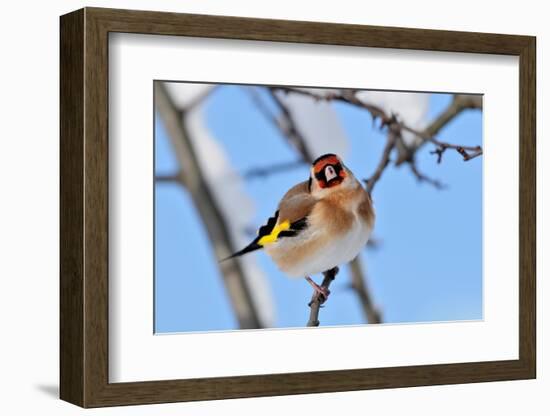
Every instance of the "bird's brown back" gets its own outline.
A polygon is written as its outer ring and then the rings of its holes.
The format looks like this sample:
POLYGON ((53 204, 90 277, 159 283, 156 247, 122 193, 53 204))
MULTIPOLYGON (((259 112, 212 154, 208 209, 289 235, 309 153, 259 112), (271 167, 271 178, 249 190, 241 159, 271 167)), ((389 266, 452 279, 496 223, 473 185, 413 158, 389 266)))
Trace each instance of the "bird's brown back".
POLYGON ((310 195, 308 181, 304 181, 291 188, 283 197, 278 206, 279 214, 279 223, 287 220, 291 223, 308 216, 313 208, 317 200, 310 195))

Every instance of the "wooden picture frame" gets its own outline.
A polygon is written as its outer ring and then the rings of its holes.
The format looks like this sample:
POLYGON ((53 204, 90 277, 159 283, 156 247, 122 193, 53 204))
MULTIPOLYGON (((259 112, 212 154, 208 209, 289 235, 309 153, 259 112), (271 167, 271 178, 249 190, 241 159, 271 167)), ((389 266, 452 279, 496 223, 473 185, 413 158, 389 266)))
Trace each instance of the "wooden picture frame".
POLYGON ((535 151, 535 37, 523 36, 336 24, 92 8, 86 8, 62 16, 60 22, 61 38, 60 53, 61 75, 60 107, 61 161, 60 234, 60 398, 83 407, 91 407, 344 391, 536 378, 535 290, 536 206, 535 151), (110 32, 286 42, 509 55, 519 56, 520 179, 519 328, 519 359, 515 360, 298 373, 123 383, 109 383, 108 374, 108 173, 108 36, 110 32))

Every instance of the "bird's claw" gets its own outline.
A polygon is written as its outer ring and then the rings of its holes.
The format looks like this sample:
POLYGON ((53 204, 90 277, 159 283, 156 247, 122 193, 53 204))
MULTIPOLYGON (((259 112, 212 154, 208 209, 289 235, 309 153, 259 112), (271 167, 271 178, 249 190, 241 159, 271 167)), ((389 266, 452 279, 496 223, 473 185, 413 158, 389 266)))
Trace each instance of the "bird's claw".
POLYGON ((310 284, 313 288, 315 292, 315 294, 311 301, 309 302, 308 306, 312 306, 310 305, 316 300, 322 305, 328 298, 330 293, 329 289, 323 286, 321 286, 314 282, 311 278, 307 277, 306 278, 306 279, 310 284))
POLYGON ((319 299, 321 303, 323 303, 328 299, 330 292, 331 291, 327 288, 320 286, 319 285, 320 290, 317 293, 319 299))

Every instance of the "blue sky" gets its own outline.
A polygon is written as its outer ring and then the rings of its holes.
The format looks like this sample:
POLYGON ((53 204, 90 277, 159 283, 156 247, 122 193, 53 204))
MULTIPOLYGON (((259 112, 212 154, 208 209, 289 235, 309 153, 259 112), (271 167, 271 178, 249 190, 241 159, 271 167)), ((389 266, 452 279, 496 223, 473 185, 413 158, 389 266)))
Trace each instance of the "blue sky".
MULTIPOLYGON (((434 147, 426 146, 417 154, 418 164, 423 172, 446 183, 447 188, 439 191, 427 184, 417 182, 406 167, 388 167, 373 193, 377 217, 373 235, 380 243, 378 248, 364 250, 361 255, 374 301, 382 311, 384 323, 395 323, 482 319, 482 156, 466 163, 457 153, 447 152, 441 164, 428 152, 434 147)), ((157 332, 203 331, 236 329, 236 320, 226 295, 215 257, 202 224, 185 190, 176 184, 156 184, 155 220, 155 324, 157 332)), ((294 160, 298 157, 281 137, 279 132, 256 110, 248 95, 239 86, 221 86, 207 99, 205 113, 207 126, 220 141, 233 165, 240 172, 263 165, 294 160)), ((349 140, 350 148, 344 163, 360 178, 369 177, 378 162, 385 140, 384 134, 373 127, 369 113, 338 102, 335 107, 349 140)), ((263 252, 255 252, 258 263, 268 276, 277 314, 275 327, 302 327, 307 320, 310 286, 302 279, 289 279, 281 273, 263 252)), ((246 192, 254 199, 256 214, 250 221, 252 227, 260 226, 273 212, 280 198, 290 186, 308 178, 308 166, 262 178, 246 181, 246 192)), ((347 267, 342 267, 337 279, 331 287, 331 297, 321 312, 321 325, 340 325, 361 324, 365 322, 355 294, 347 288, 348 276, 347 267)), ((482 145, 482 114, 471 110, 459 116, 439 134, 440 140, 467 145, 482 145)), ((156 174, 172 173, 177 165, 159 116, 155 128, 156 174)), ((451 96, 446 94, 431 94, 430 99, 430 119, 449 103, 451 96)))

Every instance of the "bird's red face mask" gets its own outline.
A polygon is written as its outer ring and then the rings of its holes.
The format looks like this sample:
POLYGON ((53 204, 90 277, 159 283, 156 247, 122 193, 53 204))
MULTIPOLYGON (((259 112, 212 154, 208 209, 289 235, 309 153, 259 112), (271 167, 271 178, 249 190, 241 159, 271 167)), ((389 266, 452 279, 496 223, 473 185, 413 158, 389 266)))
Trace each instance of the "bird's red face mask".
POLYGON ((340 185, 343 181, 347 174, 340 161, 336 155, 328 154, 330 155, 325 155, 316 160, 313 164, 313 172, 316 180, 320 188, 329 188, 340 185))

